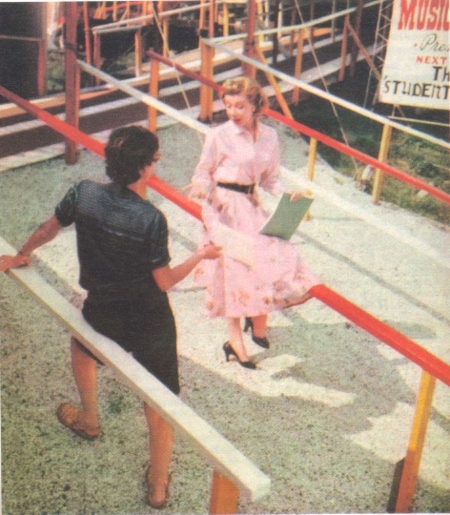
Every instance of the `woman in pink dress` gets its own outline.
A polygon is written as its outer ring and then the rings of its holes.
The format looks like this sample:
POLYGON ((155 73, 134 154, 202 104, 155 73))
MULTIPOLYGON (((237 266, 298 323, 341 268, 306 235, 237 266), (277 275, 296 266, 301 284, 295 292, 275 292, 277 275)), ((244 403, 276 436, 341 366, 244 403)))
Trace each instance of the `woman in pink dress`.
MULTIPOLYGON (((241 318, 246 317, 245 330, 251 328, 253 341, 264 348, 270 348, 266 335, 267 317, 270 312, 303 303, 310 298, 308 290, 319 281, 288 241, 258 234, 268 216, 257 198, 257 186, 276 196, 283 192, 279 172, 279 146, 276 130, 261 123, 259 119, 268 102, 259 84, 249 77, 242 77, 225 81, 222 96, 229 121, 213 129, 208 133, 201 156, 191 183, 191 196, 207 200, 202 212, 206 239, 214 241, 215 223, 220 222, 245 235, 255 243, 255 259, 252 267, 224 254, 215 261, 202 262, 196 269, 195 278, 198 283, 206 287, 206 306, 211 316, 222 316, 227 318, 230 338, 223 346, 227 362, 231 354, 235 356, 241 365, 247 368, 255 368, 255 364, 249 360, 241 329, 241 318)), ((293 192, 290 198, 295 201, 302 196, 303 192, 293 192)))

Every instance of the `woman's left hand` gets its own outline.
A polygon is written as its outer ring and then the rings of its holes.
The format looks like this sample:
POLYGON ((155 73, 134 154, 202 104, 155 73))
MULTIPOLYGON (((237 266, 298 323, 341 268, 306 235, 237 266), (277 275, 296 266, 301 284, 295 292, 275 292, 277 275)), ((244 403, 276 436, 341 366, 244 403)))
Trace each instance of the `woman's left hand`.
POLYGON ((302 190, 295 190, 297 191, 293 191, 289 192, 290 196, 290 201, 293 202, 297 201, 298 200, 303 197, 307 196, 306 192, 305 192, 302 190))

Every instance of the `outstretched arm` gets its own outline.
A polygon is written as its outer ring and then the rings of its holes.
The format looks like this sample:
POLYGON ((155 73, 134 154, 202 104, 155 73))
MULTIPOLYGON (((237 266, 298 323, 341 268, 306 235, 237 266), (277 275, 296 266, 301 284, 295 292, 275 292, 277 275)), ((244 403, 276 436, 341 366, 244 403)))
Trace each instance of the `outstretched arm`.
POLYGON ((39 227, 29 238, 25 244, 21 247, 16 256, 0 256, 0 271, 6 271, 12 268, 16 268, 29 265, 30 263, 30 256, 33 251, 56 237, 62 227, 54 215, 42 224, 39 227))
POLYGON ((154 270, 152 272, 154 278, 159 288, 163 291, 168 291, 176 284, 185 278, 195 267, 202 259, 216 259, 221 255, 220 248, 212 244, 209 244, 198 250, 182 263, 172 268, 168 265, 154 270))

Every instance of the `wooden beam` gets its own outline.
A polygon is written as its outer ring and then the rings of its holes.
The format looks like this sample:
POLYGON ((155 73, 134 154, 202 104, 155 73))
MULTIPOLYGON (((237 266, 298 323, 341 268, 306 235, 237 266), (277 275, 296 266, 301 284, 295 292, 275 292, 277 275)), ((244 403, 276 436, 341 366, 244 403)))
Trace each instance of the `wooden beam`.
POLYGON ((367 63, 376 77, 378 81, 381 81, 381 75, 375 65, 369 53, 364 46, 361 41, 357 33, 350 23, 349 21, 346 26, 350 32, 355 43, 363 55, 367 63))
MULTIPOLYGON (((114 371, 117 375, 131 390, 160 414, 178 433, 189 441, 193 446, 216 471, 252 500, 256 500, 266 495, 270 490, 270 479, 228 441, 135 360, 132 356, 113 341, 98 333, 85 321, 80 311, 45 281, 32 266, 30 267, 10 270, 7 274, 31 292, 44 307, 61 322, 63 326, 104 363, 114 371)), ((0 254, 16 254, 16 250, 0 237, 0 254)))

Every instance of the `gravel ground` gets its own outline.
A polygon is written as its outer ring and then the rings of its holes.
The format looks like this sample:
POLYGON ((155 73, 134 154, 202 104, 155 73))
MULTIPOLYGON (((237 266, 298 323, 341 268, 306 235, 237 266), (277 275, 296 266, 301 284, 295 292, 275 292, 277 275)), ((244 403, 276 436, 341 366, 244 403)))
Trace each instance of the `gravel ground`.
MULTIPOLYGON (((247 338, 248 347, 261 367, 256 373, 226 362, 220 349, 227 336, 224 320, 206 318, 203 306, 203 292, 188 278, 170 294, 178 325, 183 400, 230 441, 272 479, 271 494, 256 502, 240 499, 239 510, 244 513, 386 513, 396 465, 406 454, 421 369, 317 301, 270 317, 271 350, 264 352, 247 338)), ((143 477, 148 455, 147 431, 140 401, 105 368, 99 374, 101 420, 104 433, 96 442, 84 442, 58 423, 54 412, 62 401, 78 400, 71 372, 67 332, 28 293, 4 274, 0 274, 0 334, 2 345, 2 501, 4 514, 142 514, 152 512, 145 504, 143 477)), ((448 267, 430 257, 429 248, 448 259, 449 229, 389 205, 373 206, 368 196, 356 190, 353 180, 341 177, 320 160, 317 167, 318 188, 312 219, 292 241, 326 284, 436 354, 449 362, 448 267), (346 210, 319 194, 320 188, 340 198, 352 208, 346 210), (357 208, 377 219, 390 233, 360 219, 357 208)), ((18 248, 34 228, 53 212, 54 207, 70 185, 85 177, 103 180, 103 162, 98 158, 82 150, 78 164, 68 167, 60 158, 0 174, 0 236, 18 248)), ((448 387, 438 382, 413 510, 417 512, 450 512, 450 399, 448 387)), ((212 471, 193 447, 179 438, 174 451, 172 497, 164 513, 208 513, 212 471)), ((70 228, 38 252, 34 262, 43 277, 78 306, 84 295, 78 286, 73 232, 70 228)), ((157 174, 178 188, 187 184, 201 149, 200 137, 180 125, 160 131, 163 156, 157 174)), ((200 225, 151 191, 148 197, 167 214, 171 231, 171 253, 176 264, 195 248, 200 234, 200 225)), ((305 176, 307 146, 286 130, 280 129, 288 182, 305 176)))

